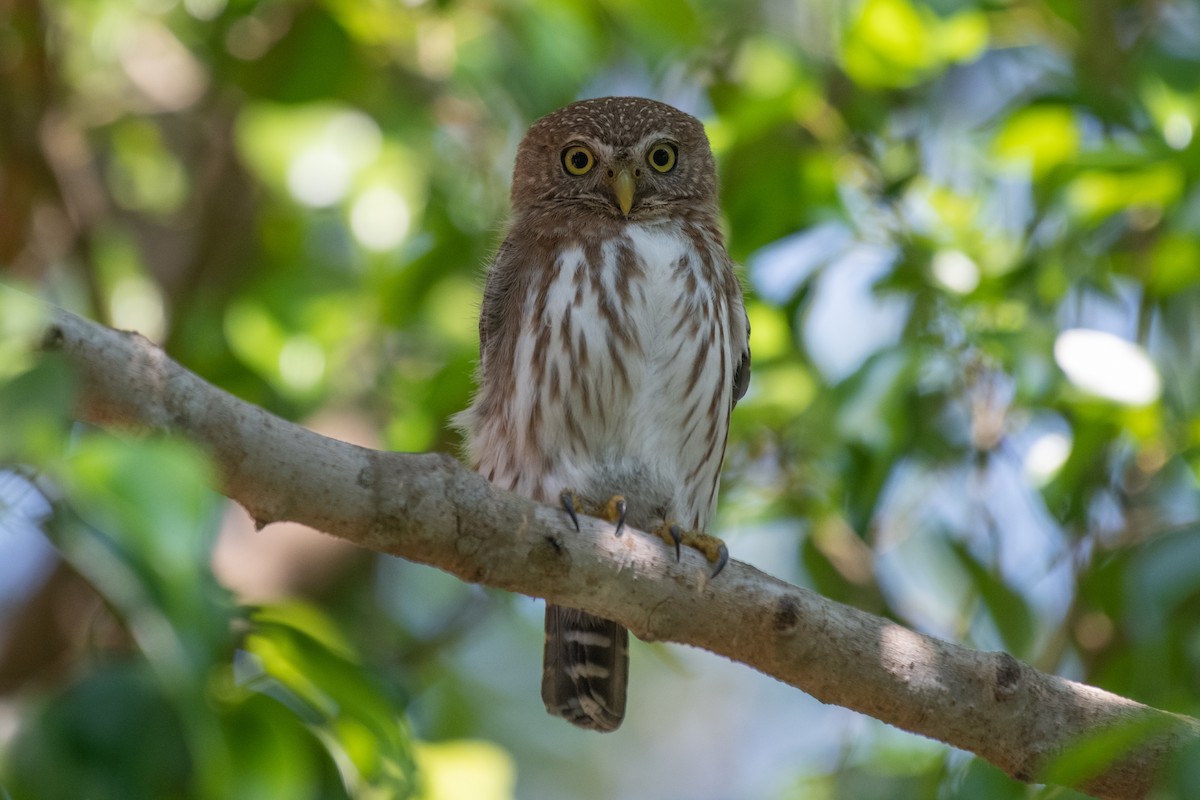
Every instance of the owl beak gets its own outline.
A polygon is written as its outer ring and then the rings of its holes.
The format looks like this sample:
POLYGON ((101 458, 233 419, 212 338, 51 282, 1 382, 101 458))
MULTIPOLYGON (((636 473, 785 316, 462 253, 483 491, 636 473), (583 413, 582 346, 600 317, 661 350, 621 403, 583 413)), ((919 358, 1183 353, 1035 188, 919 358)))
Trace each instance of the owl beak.
POLYGON ((632 206, 635 194, 635 180, 630 169, 622 168, 613 180, 612 187, 623 215, 627 216, 632 206))

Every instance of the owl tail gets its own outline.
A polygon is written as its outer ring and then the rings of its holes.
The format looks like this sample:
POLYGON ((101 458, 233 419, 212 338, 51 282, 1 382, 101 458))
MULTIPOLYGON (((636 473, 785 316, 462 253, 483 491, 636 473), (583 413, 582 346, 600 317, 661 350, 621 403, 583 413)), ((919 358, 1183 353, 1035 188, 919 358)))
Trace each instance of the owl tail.
POLYGON ((616 623, 576 610, 548 604, 546 610, 542 697, 548 712, 583 728, 604 732, 614 731, 624 718, 628 673, 628 631, 616 623))

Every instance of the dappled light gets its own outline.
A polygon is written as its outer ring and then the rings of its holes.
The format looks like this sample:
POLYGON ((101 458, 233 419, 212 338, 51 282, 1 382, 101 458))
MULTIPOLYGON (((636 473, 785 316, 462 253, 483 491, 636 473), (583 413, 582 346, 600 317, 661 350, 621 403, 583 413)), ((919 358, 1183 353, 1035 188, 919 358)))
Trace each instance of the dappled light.
POLYGON ((387 186, 375 186, 366 190, 355 200, 350 213, 350 226, 357 240, 367 249, 384 252, 393 249, 402 243, 407 235, 410 223, 410 213, 402 194, 387 186))
MULTIPOLYGON (((382 450, 462 452, 452 419, 473 397, 483 269, 503 237, 516 144, 533 119, 579 98, 632 93, 671 103, 704 122, 720 174, 721 224, 745 290, 754 366, 748 392, 733 412, 714 532, 736 559, 891 621, 879 652, 899 669, 925 632, 1184 715, 1200 715, 1200 19, 1194 0, 823 0, 472 3, 455 0, 0 0, 0 281, 117 329, 139 332, 205 380, 272 413, 382 450)), ((541 602, 467 585, 441 572, 303 537, 281 524, 264 531, 208 488, 222 483, 202 452, 174 440, 117 437, 70 422, 77 378, 60 359, 40 357, 41 318, 0 292, 0 793, 16 799, 94 797, 480 798, 1075 798, 1068 789, 1029 788, 984 761, 815 700, 705 652, 633 641, 627 725, 617 734, 591 737, 545 715, 538 700, 541 602)), ((1168 766, 1161 797, 1200 797, 1200 755, 1168 766)))
POLYGON ((1131 405, 1145 405, 1158 399, 1161 391, 1161 381, 1153 364, 1142 349, 1111 334, 1093 330, 1071 329, 1058 334, 1054 349, 1056 361, 1073 384, 1097 396, 1131 405))

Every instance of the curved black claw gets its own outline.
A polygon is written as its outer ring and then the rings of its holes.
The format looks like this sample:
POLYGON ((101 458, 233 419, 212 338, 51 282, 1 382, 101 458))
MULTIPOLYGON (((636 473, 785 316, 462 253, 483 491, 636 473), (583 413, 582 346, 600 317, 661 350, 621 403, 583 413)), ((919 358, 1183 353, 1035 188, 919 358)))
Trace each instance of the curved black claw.
POLYGON ((570 518, 577 533, 581 531, 576 510, 574 497, 574 493, 569 490, 563 490, 560 494, 560 503, 570 518))
POLYGON ((621 536, 623 532, 627 510, 627 503, 625 499, 621 497, 615 504, 617 515, 615 531, 615 536, 621 536))
POLYGON ((678 524, 671 524, 668 531, 675 545, 675 553, 677 562, 681 559, 681 553, 682 531, 678 524))
POLYGON ((729 561, 729 553, 725 544, 721 543, 719 547, 715 568, 710 577, 710 579, 715 577, 722 571, 729 561))

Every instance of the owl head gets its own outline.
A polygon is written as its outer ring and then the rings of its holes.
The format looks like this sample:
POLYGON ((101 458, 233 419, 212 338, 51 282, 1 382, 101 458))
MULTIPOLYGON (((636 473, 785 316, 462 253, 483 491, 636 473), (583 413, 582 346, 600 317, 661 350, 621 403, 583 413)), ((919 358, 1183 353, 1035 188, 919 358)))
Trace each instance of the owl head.
POLYGON ((643 98, 609 97, 576 102, 546 116, 532 125, 519 146, 512 185, 512 207, 516 217, 526 213, 581 213, 614 219, 647 221, 675 216, 686 210, 716 215, 716 178, 712 153, 700 121, 668 105, 643 98))

